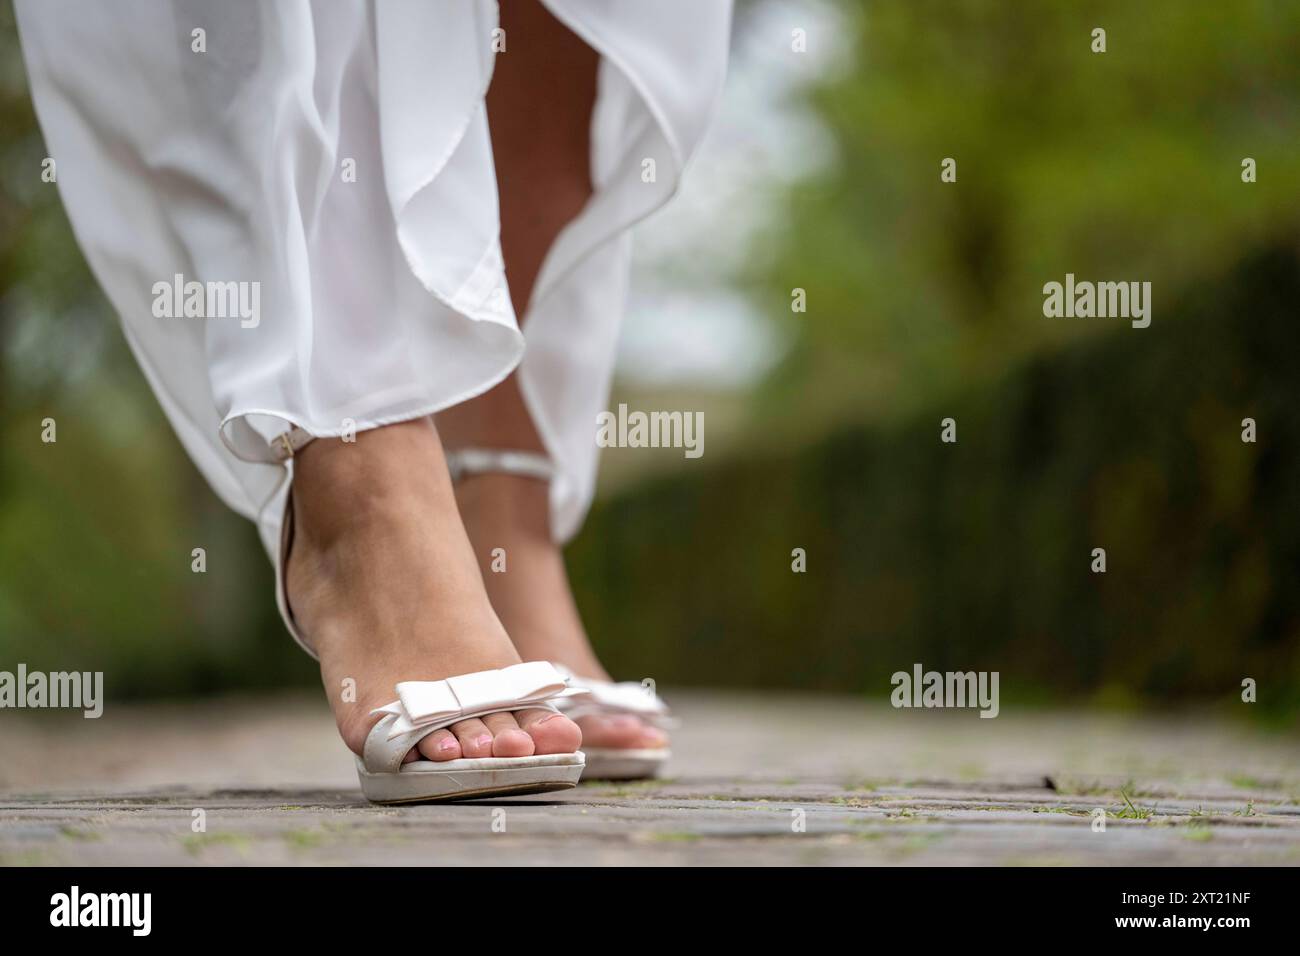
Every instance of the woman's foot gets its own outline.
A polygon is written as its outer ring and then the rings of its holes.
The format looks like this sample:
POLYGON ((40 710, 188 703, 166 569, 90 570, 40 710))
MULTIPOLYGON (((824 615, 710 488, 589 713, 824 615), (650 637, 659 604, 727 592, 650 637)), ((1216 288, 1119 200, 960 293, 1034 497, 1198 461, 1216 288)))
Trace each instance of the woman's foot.
MULTIPOLYGON (((489 599, 523 660, 545 660, 565 666, 580 677, 610 680, 588 641, 570 590, 562 554, 550 535, 548 485, 538 479, 498 473, 468 474, 455 487, 461 515, 478 560, 489 599), (504 549, 505 571, 494 570, 494 549, 504 549)), ((577 718, 584 746, 595 748, 657 749, 668 746, 668 737, 662 730, 633 715, 590 715, 577 718)))
MULTIPOLYGON (((354 753, 361 754, 367 733, 378 718, 369 712, 396 699, 395 684, 403 680, 433 680, 512 665, 521 660, 490 603, 458 512, 437 433, 430 419, 422 419, 358 433, 356 442, 317 438, 294 458, 294 538, 285 570, 286 590, 297 627, 320 656, 322 678, 342 739, 354 753)), ((582 735, 574 722, 549 710, 535 708, 465 720, 425 737, 406 758, 443 761, 464 757, 516 757, 577 751, 582 735)))

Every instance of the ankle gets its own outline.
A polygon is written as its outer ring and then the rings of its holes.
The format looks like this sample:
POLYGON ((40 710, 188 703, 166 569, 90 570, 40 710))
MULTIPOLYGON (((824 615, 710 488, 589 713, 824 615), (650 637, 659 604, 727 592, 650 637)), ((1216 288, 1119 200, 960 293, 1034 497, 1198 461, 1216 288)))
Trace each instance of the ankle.
POLYGON ((320 438, 306 445, 295 458, 293 484, 294 519, 298 532, 312 545, 324 550, 344 539, 366 532, 389 532, 409 525, 412 513, 423 512, 437 521, 451 523, 456 520, 455 500, 446 476, 439 439, 429 419, 425 418, 360 432, 353 442, 320 438))
POLYGON ((442 450, 438 435, 429 419, 422 418, 358 432, 351 442, 335 438, 320 438, 307 443, 294 457, 295 487, 307 497, 335 500, 341 497, 362 499, 363 494, 404 485, 425 485, 445 470, 442 450))
POLYGON ((335 488, 327 498, 302 493, 295 479, 293 496, 294 552, 301 548, 321 554, 347 549, 371 539, 391 539, 415 532, 412 517, 421 508, 428 508, 429 495, 414 489, 407 492, 388 486, 379 486, 354 492, 345 488, 335 488))
POLYGON ((551 543, 549 483, 531 477, 491 472, 467 475, 455 487, 456 503, 471 535, 483 530, 515 539, 551 543))

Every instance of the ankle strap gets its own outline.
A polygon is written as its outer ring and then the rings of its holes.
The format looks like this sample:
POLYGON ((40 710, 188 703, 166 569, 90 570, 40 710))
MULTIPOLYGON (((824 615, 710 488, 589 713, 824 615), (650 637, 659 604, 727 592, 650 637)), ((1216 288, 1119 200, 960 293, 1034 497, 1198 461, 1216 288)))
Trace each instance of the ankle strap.
POLYGON ((453 484, 471 475, 486 473, 498 473, 532 478, 549 482, 554 477, 554 466, 548 457, 543 454, 516 450, 476 448, 463 448, 446 452, 446 459, 453 484))

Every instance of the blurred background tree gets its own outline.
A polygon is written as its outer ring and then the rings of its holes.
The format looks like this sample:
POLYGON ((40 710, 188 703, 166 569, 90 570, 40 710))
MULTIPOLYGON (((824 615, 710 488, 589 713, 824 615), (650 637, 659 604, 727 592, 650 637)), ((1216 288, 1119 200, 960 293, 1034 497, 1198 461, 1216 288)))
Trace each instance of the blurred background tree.
POLYGON ((792 187, 779 201, 778 228, 762 237, 736 280, 752 288, 793 345, 765 386, 760 416, 807 436, 806 422, 840 416, 905 417, 974 382, 994 382, 1027 358, 1077 346, 1081 338, 1122 332, 1134 349, 1150 345, 1115 322, 1043 320, 1042 285, 1073 271, 1080 279, 1151 280, 1159 319, 1171 320, 1173 303, 1194 283, 1224 278, 1259 250, 1294 242, 1300 222, 1300 55, 1300 5, 1257 0, 1225 5, 1204 0, 1028 4, 982 0, 888 0, 840 5, 840 26, 852 51, 846 65, 803 93, 832 140, 831 161, 824 171, 792 187), (792 285, 809 289, 809 315, 795 315, 786 306, 792 285), (1241 182, 1241 159, 1252 156, 1262 173, 1254 186, 1241 182), (940 183, 940 161, 956 159, 957 182, 940 183), (1106 53, 1091 52, 1094 27, 1107 29, 1106 53))
MULTIPOLYGON (((1005 696, 1112 703, 1235 700, 1242 677, 1261 680, 1261 706, 1282 714, 1300 711, 1300 521, 1296 303, 1300 294, 1300 4, 1195 0, 1037 4, 967 0, 816 3, 751 0, 738 6, 733 78, 712 141, 677 204, 638 236, 643 252, 615 398, 641 408, 706 410, 709 454, 689 463, 674 449, 612 451, 595 511, 570 553, 580 603, 611 670, 676 683, 809 687, 886 695, 890 672, 911 667, 1000 670, 1005 696), (1042 286, 1070 272, 1082 279, 1152 282, 1153 324, 1044 318, 1042 286), (719 358, 689 375, 647 375, 664 342, 719 358), (958 444, 939 443, 939 421, 957 419, 958 444), (1242 418, 1259 421, 1259 443, 1240 441, 1242 418), (1090 572, 1092 548, 1107 548, 1107 574, 1090 572), (807 549, 808 572, 791 573, 793 548, 807 549), (1258 183, 1241 182, 1242 158, 1256 160, 1258 183), (807 291, 807 313, 790 311, 792 289, 807 291), (1107 52, 1091 52, 1093 28, 1107 30, 1107 52), (940 162, 955 159, 957 182, 940 182, 940 162), (807 53, 791 51, 793 29, 808 31, 807 53)), ((0 2, 0 663, 106 669, 112 694, 154 694, 313 681, 313 666, 292 646, 274 614, 269 570, 251 528, 222 508, 181 453, 76 248, 53 186, 38 177, 44 150, 27 95, 10 5, 0 2), (190 573, 191 548, 207 548, 208 573, 190 573), (58 422, 58 443, 40 443, 43 418, 58 422)))

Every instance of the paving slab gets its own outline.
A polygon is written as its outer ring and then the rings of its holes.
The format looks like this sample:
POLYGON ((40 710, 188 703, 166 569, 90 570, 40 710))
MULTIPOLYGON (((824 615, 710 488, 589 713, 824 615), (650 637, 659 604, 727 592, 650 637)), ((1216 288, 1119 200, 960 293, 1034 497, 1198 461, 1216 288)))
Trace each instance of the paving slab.
POLYGON ((323 702, 307 694, 110 706, 98 721, 57 712, 0 712, 0 865, 402 865, 406 864, 621 865, 1209 865, 1300 864, 1300 738, 1243 723, 1195 715, 1157 717, 1058 711, 1006 712, 990 721, 971 713, 898 711, 852 698, 668 691, 683 724, 674 733, 674 759, 665 778, 654 782, 586 783, 563 793, 449 805, 377 807, 365 803, 323 702))

